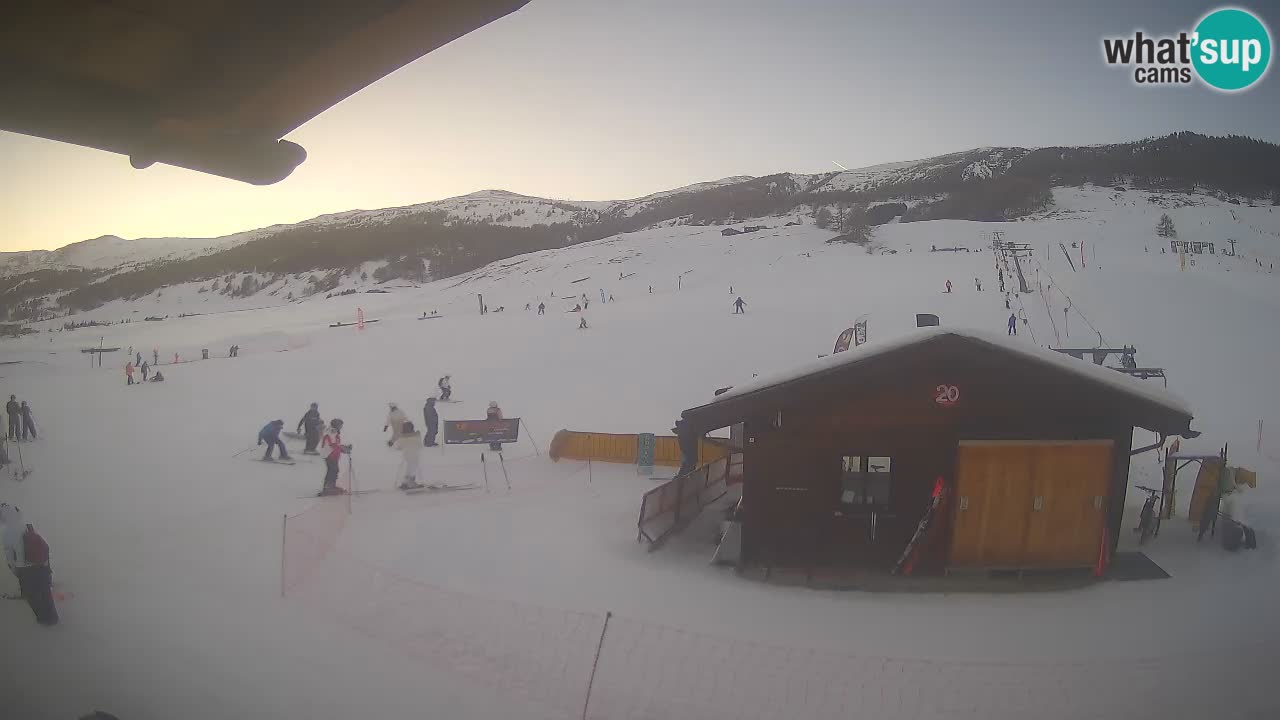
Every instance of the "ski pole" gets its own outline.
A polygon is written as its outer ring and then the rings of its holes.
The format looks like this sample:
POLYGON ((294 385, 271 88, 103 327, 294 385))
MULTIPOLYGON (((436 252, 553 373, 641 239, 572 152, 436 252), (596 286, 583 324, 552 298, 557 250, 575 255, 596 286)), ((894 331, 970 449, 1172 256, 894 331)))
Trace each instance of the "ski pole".
POLYGON ((500 451, 498 454, 500 461, 501 467, 509 493, 512 489, 507 471, 505 467, 505 462, 503 454, 500 451))

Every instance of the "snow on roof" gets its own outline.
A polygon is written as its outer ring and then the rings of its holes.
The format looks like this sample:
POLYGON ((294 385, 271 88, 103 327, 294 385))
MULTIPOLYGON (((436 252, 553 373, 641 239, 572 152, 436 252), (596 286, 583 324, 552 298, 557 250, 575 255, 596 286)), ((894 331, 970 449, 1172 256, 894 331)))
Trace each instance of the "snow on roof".
POLYGON ((1186 402, 1176 394, 1111 369, 1073 358, 1064 354, 992 333, 968 329, 928 327, 892 339, 871 343, 796 365, 788 369, 762 375, 722 393, 703 406, 711 406, 826 371, 849 365, 939 337, 950 335, 975 341, 1021 356, 1026 359, 1064 371, 1107 386, 1111 389, 1134 398, 1188 417, 1194 416, 1186 402))

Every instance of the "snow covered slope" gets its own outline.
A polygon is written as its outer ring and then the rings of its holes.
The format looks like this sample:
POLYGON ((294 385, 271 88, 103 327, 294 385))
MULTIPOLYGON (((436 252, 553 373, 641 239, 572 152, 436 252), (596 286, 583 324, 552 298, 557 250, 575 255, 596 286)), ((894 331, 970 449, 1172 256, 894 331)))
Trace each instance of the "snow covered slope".
MULTIPOLYGON (((428 285, 179 319, 175 288, 147 301, 171 319, 0 340, 0 389, 32 402, 42 436, 21 449, 34 474, 20 483, 0 474, 0 500, 18 503, 52 544, 58 583, 75 596, 63 604, 64 625, 52 632, 33 626, 20 603, 0 604, 7 636, 0 650, 10 680, 26 690, 6 707, 20 718, 73 717, 95 706, 129 717, 577 717, 606 611, 612 612, 588 717, 837 718, 858 709, 874 717, 1200 717, 1216 708, 1225 716, 1270 717, 1279 709, 1264 680, 1280 630, 1268 620, 1279 585, 1280 388, 1274 383, 1280 280, 1271 267, 1280 236, 1280 211, 1205 198, 1091 188, 1057 190, 1054 210, 1015 223, 935 221, 882 226, 872 248, 826 243, 835 233, 767 218, 764 230, 725 238, 717 226, 656 228, 516 257, 428 285), (1139 363, 1167 368, 1170 389, 1187 401, 1204 436, 1182 447, 1213 452, 1229 441, 1233 461, 1262 471, 1247 509, 1260 550, 1227 555, 1216 543, 1196 544, 1179 518, 1145 549, 1173 578, 1031 594, 892 594, 822 591, 756 583, 708 565, 710 528, 697 528, 656 554, 634 543, 635 511, 650 481, 631 468, 554 464, 536 454, 558 429, 664 433, 681 410, 709 401, 715 388, 742 383, 830 352, 837 335, 865 313, 872 344, 913 333, 915 313, 937 313, 945 326, 1002 331, 1007 315, 989 248, 995 230, 1033 249, 1023 268, 1034 291, 1014 298, 1027 345, 1136 345, 1139 363), (310 512, 323 467, 307 459, 292 468, 248 461, 258 428, 278 416, 292 426, 311 401, 346 423, 358 485, 385 490, 358 498, 336 548, 317 567, 315 592, 279 599, 281 515, 310 512), (521 442, 505 452, 512 488, 470 448, 450 447, 424 453, 424 476, 455 484, 491 482, 491 491, 407 498, 391 492, 399 461, 380 433, 389 401, 415 410, 445 372, 453 375, 457 404, 442 406, 444 419, 479 418, 491 399, 525 422, 521 442), (127 388, 118 353, 94 370, 78 349, 103 344, 189 360, 208 347, 215 359, 162 366, 167 382, 127 388), (1217 250, 1183 269, 1153 228, 1166 211, 1184 240, 1214 241, 1217 250), (1233 689, 1229 698, 1171 678, 1193 677, 1233 689), (328 324, 354 320, 358 310, 377 322, 360 331, 328 324), (589 330, 576 329, 584 293, 589 330), (731 314, 738 295, 748 303, 746 315, 731 314), (1221 255, 1228 238, 1237 239, 1236 256, 1221 255)), ((1132 483, 1152 484, 1159 471, 1151 454, 1133 459, 1132 483)), ((121 305, 101 310, 103 319, 120 318, 121 305)))

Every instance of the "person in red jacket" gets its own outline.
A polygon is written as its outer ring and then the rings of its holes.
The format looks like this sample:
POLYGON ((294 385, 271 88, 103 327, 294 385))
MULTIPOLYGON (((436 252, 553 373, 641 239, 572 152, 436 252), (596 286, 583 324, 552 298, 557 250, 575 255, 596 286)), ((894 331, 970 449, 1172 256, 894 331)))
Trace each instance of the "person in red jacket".
POLYGON ((345 492, 336 486, 339 470, 339 461, 341 454, 350 452, 351 446, 342 444, 341 431, 343 424, 343 420, 335 418, 331 422, 321 442, 321 447, 329 450, 325 457, 326 470, 320 495, 329 495, 342 494, 345 492))

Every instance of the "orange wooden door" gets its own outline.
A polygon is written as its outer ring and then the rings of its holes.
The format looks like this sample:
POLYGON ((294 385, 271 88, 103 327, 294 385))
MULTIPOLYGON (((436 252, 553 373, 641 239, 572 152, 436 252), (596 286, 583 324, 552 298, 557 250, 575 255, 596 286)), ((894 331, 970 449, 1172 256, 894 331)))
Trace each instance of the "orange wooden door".
POLYGON ((962 444, 957 454, 957 484, 950 563, 950 567, 1021 567, 1032 502, 1031 468, 1033 453, 1032 446, 978 443, 962 444))
POLYGON ((1031 448, 1032 500, 1022 564, 1027 567, 1090 567, 1097 562, 1107 510, 1106 504, 1112 473, 1113 448, 1111 441, 1090 441, 1065 444, 1045 444, 1031 448))

